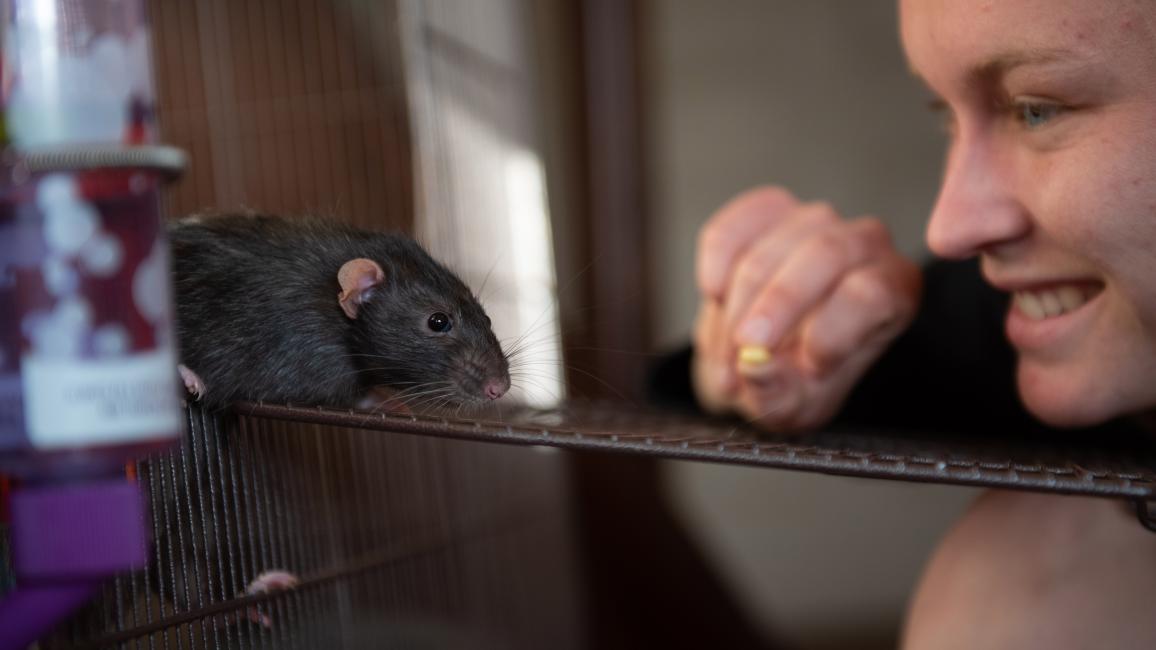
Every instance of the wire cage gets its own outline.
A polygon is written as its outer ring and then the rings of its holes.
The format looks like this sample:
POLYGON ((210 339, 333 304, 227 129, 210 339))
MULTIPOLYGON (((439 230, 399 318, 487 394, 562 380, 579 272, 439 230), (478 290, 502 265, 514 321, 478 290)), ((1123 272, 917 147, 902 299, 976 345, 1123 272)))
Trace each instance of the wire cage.
POLYGON ((561 458, 536 450, 391 434, 363 429, 210 413, 193 407, 187 411, 189 435, 178 451, 135 463, 133 471, 148 496, 155 539, 150 565, 112 581, 100 598, 41 646, 45 648, 231 648, 252 647, 335 648, 580 647, 577 587, 566 471, 561 458), (254 579, 274 571, 289 571, 299 580, 291 590, 257 593, 247 589, 254 579))
MULTIPOLYGON (((941 437, 829 432, 774 439, 737 423, 573 400, 557 408, 511 409, 462 419, 436 414, 403 416, 262 404, 241 404, 221 413, 186 407, 187 435, 178 449, 133 463, 125 472, 147 495, 154 540, 149 563, 108 583, 99 597, 39 645, 47 650, 94 648, 592 648, 591 608, 617 608, 620 618, 655 608, 659 618, 680 621, 692 607, 664 609, 671 601, 592 598, 592 563, 579 489, 583 481, 604 479, 557 450, 610 453, 916 481, 927 481, 1109 497, 1138 504, 1142 520, 1156 528, 1146 504, 1156 497, 1156 456, 1151 449, 962 442, 941 437)), ((440 74, 467 97, 528 99, 537 90, 525 71, 512 64, 530 55, 455 38, 452 7, 445 0, 254 0, 250 2, 151 0, 163 139, 190 152, 189 175, 166 196, 168 211, 175 216, 210 206, 250 205, 275 212, 319 212, 350 219, 359 225, 429 233, 446 252, 455 249, 447 233, 468 225, 470 182, 461 173, 479 162, 440 148, 468 119, 429 87, 412 93, 406 77, 440 74), (425 53, 424 68, 404 70, 402 49, 425 53), (446 218, 439 223, 414 223, 422 211, 446 218), (440 189, 454 181, 465 194, 440 189)), ((534 150, 531 125, 491 104, 486 108, 519 131, 512 139, 518 162, 534 150)), ((0 594, 10 587, 5 532, 0 530, 0 594)), ((612 566, 644 564, 645 542, 612 566)), ((506 12, 529 1, 492 0, 506 12)), ((484 138, 466 139, 474 154, 486 149, 484 138)), ((603 493, 630 487, 601 485, 603 493)))
MULTIPOLYGON (((150 564, 107 584, 101 596, 46 640, 43 648, 126 647, 421 647, 581 647, 580 606, 567 464, 555 454, 475 443, 395 435, 359 428, 205 412, 194 406, 187 410, 187 437, 174 453, 141 460, 126 470, 147 494, 154 540, 150 564), (283 593, 259 591, 253 581, 289 573, 297 584, 283 593)), ((522 4, 517 0, 499 0, 484 7, 406 0, 311 0, 242 2, 149 0, 162 140, 188 152, 191 162, 183 179, 165 195, 165 211, 173 218, 206 209, 254 207, 273 212, 320 215, 368 227, 438 235, 430 219, 452 220, 465 209, 445 186, 475 187, 465 175, 513 147, 532 154, 531 125, 523 118, 533 91, 520 67, 529 55, 491 57, 486 42, 507 47, 523 37, 507 20, 522 4), (414 149, 441 146, 453 119, 463 118, 438 91, 449 85, 490 101, 489 116, 503 121, 495 146, 463 156, 414 149), (487 18, 490 31, 482 41, 463 42, 452 33, 474 14, 487 18), (419 94, 430 112, 412 113, 419 94)), ((10 586, 6 531, 0 531, 0 593, 10 586)), ((429 243, 453 254, 453 244, 444 237, 429 243)))
POLYGON ((194 407, 187 411, 189 435, 179 451, 135 463, 131 472, 149 495, 155 542, 150 564, 107 585, 103 596, 42 645, 46 648, 147 647, 354 647, 487 648, 586 647, 587 604, 571 463, 555 449, 624 454, 915 481, 926 481, 1107 497, 1142 505, 1156 497, 1152 452, 1129 447, 1014 440, 998 444, 926 434, 827 431, 792 437, 769 437, 741 423, 597 403, 551 409, 503 409, 461 419, 439 413, 401 415, 244 403, 227 413, 210 414, 194 407), (293 573, 299 581, 285 590, 261 593, 250 588, 256 578, 279 570, 293 573))

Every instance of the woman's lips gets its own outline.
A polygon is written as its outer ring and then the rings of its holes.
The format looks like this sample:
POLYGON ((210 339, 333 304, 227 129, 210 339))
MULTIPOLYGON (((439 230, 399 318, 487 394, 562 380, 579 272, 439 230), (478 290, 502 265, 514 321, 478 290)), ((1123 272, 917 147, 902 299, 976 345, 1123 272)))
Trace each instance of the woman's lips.
POLYGON ((1012 291, 1012 304, 1006 323, 1006 332, 1010 341, 1021 351, 1039 351, 1070 339, 1076 335, 1090 318, 1090 313, 1095 310, 1089 306, 1103 293, 1104 285, 1100 282, 1080 282, 1055 283, 1012 291))
POLYGON ((1013 305, 1031 321, 1040 321, 1075 311, 1088 302, 1102 291, 1103 285, 1082 284, 1066 284, 1051 288, 1035 290, 1023 290, 1013 292, 1013 305))

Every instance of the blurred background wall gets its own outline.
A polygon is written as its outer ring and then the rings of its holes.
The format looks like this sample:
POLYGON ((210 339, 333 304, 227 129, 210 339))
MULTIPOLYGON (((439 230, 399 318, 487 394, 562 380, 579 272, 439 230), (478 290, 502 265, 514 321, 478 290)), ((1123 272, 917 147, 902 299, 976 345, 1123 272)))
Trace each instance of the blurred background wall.
MULTIPOLYGON (((846 216, 875 214, 891 225, 899 248, 918 259, 925 255, 922 226, 934 199, 944 142, 936 116, 926 109, 929 96, 909 73, 898 42, 895 1, 887 0, 727 0, 648 0, 640 17, 646 198, 650 218, 653 344, 659 349, 687 342, 696 306, 692 263, 696 231, 714 209, 739 191, 760 184, 782 184, 805 200, 828 199, 846 216)), ((880 482, 689 463, 668 463, 663 467, 668 502, 756 624, 804 647, 892 647, 906 600, 934 543, 976 494, 969 489, 880 482)))

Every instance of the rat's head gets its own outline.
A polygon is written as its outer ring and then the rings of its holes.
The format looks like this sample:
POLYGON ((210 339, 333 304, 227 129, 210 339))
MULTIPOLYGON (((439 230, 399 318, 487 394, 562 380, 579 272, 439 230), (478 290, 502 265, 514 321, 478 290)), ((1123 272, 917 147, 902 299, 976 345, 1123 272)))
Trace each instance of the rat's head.
POLYGON ((412 239, 390 238, 387 252, 377 261, 366 258, 349 259, 340 267, 338 304, 353 326, 351 343, 357 364, 369 383, 399 389, 402 398, 415 404, 480 403, 502 397, 510 385, 507 359, 491 329, 490 319, 463 281, 432 259, 412 239))

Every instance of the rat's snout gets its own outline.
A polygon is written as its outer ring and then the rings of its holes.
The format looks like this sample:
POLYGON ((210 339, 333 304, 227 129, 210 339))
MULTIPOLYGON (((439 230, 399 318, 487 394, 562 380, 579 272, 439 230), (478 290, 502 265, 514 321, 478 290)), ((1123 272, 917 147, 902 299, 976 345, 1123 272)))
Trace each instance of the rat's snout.
POLYGON ((490 400, 494 400, 500 398, 510 388, 510 382, 508 378, 492 377, 485 381, 483 388, 483 392, 486 398, 490 400))

